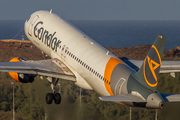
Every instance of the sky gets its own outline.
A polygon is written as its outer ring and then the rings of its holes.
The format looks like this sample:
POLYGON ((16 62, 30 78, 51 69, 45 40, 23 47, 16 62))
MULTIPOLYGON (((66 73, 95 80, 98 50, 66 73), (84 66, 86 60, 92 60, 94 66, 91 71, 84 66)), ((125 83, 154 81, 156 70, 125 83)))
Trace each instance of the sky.
POLYGON ((25 20, 34 12, 40 10, 48 10, 52 9, 54 14, 55 13, 59 15, 63 18, 69 20, 180 20, 180 0, 1 0, 0 3, 0 20, 25 20))

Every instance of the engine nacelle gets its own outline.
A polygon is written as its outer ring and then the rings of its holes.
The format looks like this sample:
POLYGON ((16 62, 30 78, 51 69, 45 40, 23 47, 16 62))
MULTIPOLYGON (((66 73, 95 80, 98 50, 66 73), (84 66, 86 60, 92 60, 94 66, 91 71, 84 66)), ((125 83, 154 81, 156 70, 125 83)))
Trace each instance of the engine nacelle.
MULTIPOLYGON (((30 82, 31 84, 34 80, 34 78, 35 76, 27 74, 23 74, 14 72, 8 72, 11 77, 12 78, 16 81, 19 82, 26 83, 30 82)), ((12 59, 11 58, 10 62, 17 62, 26 61, 26 60, 20 57, 17 57, 12 59)))

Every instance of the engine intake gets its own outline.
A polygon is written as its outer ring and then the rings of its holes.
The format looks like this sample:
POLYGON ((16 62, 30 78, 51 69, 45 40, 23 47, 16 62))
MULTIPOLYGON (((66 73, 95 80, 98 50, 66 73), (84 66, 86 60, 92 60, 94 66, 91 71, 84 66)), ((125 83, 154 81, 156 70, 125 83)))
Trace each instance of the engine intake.
MULTIPOLYGON (((26 74, 21 74, 14 72, 8 72, 12 79, 13 78, 15 81, 25 83, 30 83, 28 82, 32 83, 34 80, 35 75, 34 77, 34 75, 26 74)), ((20 57, 17 57, 12 59, 11 58, 10 62, 16 62, 27 61, 25 59, 20 57)))

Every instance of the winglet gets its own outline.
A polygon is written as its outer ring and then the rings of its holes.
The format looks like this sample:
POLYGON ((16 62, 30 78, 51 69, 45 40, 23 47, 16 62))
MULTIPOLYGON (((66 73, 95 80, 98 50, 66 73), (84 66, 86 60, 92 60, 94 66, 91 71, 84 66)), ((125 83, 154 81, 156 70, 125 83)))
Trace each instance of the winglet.
POLYGON ((161 64, 161 60, 163 53, 164 48, 166 39, 166 37, 161 34, 159 34, 151 48, 144 61, 141 67, 138 72, 139 76, 141 77, 141 81, 140 82, 148 88, 154 91, 156 90, 156 87, 158 83, 158 80, 159 72, 161 64))

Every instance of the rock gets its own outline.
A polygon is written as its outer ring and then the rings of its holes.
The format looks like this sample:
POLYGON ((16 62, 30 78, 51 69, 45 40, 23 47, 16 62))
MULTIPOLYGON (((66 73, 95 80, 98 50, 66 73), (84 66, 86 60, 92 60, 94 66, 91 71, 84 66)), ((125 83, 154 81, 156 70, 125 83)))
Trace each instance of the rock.
MULTIPOLYGON (((3 61, 8 61, 12 58, 15 57, 23 57, 26 59, 43 59, 43 56, 40 50, 33 45, 30 41, 12 40, 0 40, 0 56, 4 56, 2 57, 0 57, 0 60, 3 61), (10 54, 8 55, 4 54, 6 53, 10 54), (9 57, 10 55, 11 57, 10 59, 9 57)), ((145 58, 149 51, 151 47, 151 45, 137 45, 139 46, 132 47, 126 48, 128 47, 118 48, 106 47, 109 51, 118 57, 126 57, 132 59, 142 60, 145 58)), ((163 53, 163 57, 167 59, 174 60, 174 58, 180 57, 180 47, 179 47, 168 50, 165 50, 163 53)))
POLYGON ((180 50, 180 46, 179 45, 176 49, 180 50))

